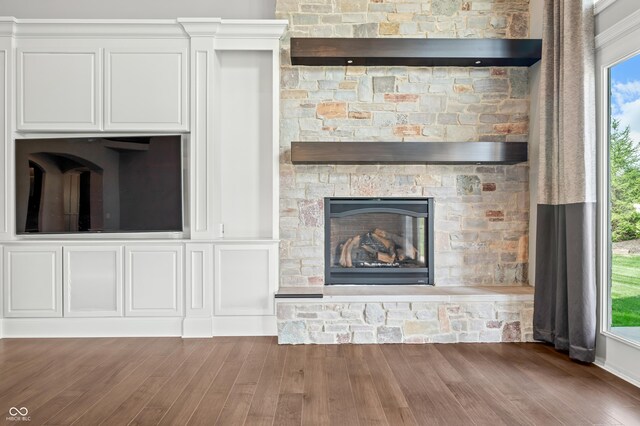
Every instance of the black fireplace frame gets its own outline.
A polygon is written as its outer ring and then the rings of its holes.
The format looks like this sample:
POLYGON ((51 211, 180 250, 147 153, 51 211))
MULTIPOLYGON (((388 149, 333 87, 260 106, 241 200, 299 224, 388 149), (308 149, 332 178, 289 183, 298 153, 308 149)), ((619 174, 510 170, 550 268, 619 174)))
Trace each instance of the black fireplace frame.
POLYGON ((398 198, 394 197, 354 198, 326 197, 324 201, 325 225, 325 285, 435 285, 434 272, 434 199, 425 197, 421 198, 398 198), (426 218, 425 237, 427 248, 424 268, 346 268, 332 267, 332 250, 329 242, 331 237, 330 222, 332 218, 364 213, 395 213, 415 217, 426 218), (387 202, 388 206, 380 205, 387 202))

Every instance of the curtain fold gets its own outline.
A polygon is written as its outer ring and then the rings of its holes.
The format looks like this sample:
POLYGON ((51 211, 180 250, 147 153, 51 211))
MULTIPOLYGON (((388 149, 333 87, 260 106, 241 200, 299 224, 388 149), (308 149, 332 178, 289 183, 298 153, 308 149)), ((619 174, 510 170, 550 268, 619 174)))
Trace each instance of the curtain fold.
POLYGON ((595 356, 597 291, 595 259, 596 247, 596 165, 594 33, 593 0, 545 0, 541 78, 541 130, 536 239, 536 280, 534 312, 534 339, 554 344, 558 350, 568 351, 571 358, 585 362, 594 362, 595 356))

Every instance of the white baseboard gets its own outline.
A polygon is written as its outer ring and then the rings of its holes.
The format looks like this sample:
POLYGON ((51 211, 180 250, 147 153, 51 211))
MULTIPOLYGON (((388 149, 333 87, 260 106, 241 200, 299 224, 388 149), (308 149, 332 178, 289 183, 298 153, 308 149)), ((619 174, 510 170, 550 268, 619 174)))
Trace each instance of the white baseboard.
POLYGON ((53 338, 86 337, 165 337, 208 338, 214 336, 277 336, 276 316, 225 316, 211 318, 156 317, 152 318, 36 318, 0 318, 0 338, 53 338))
POLYGON ((216 336, 273 336, 277 335, 277 322, 275 316, 215 316, 213 319, 213 334, 216 336))
POLYGON ((205 317, 201 318, 184 318, 183 327, 182 338, 208 338, 213 337, 213 323, 211 317, 205 317))
POLYGON ((632 374, 625 370, 616 366, 606 362, 603 358, 597 357, 594 363, 596 365, 610 373, 630 383, 635 386, 640 387, 640 377, 636 377, 632 374))
POLYGON ((2 322, 2 337, 7 338, 39 338, 84 337, 137 337, 182 336, 182 317, 170 318, 5 318, 2 322))

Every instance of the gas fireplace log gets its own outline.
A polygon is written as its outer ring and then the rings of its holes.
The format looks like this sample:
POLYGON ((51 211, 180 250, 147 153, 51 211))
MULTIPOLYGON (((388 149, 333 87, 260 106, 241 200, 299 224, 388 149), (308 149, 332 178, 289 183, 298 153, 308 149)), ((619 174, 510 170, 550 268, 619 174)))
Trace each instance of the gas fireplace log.
POLYGON ((347 263, 346 262, 346 258, 347 250, 353 238, 349 238, 343 245, 343 246, 339 262, 342 267, 346 267, 347 263))
POLYGON ((417 251, 415 247, 411 244, 404 238, 398 235, 376 228, 373 233, 373 234, 385 239, 393 241, 397 246, 403 247, 405 257, 413 260, 416 259, 417 251))
POLYGON ((359 246, 361 238, 360 234, 352 239, 346 250, 347 251, 346 256, 346 266, 349 268, 353 267, 352 258, 352 249, 355 247, 359 246))
POLYGON ((377 256, 378 261, 386 263, 391 264, 395 262, 395 256, 390 255, 385 253, 379 252, 378 251, 377 256))

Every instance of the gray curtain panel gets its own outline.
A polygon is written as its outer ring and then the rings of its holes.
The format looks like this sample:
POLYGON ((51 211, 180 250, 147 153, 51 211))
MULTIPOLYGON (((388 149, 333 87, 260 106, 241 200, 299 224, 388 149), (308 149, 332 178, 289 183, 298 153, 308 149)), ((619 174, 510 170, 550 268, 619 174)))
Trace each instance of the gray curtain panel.
POLYGON ((595 358, 596 322, 596 302, 597 298, 595 257, 596 225, 596 167, 594 29, 593 0, 545 0, 542 62, 541 67, 541 136, 537 218, 535 305, 534 310, 534 338, 554 344, 557 349, 569 352, 570 358, 591 363, 595 358))

